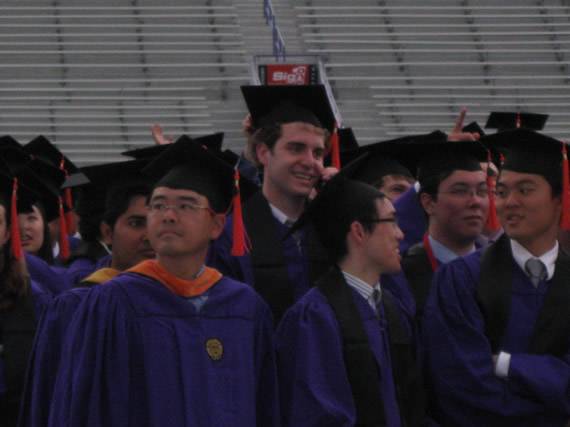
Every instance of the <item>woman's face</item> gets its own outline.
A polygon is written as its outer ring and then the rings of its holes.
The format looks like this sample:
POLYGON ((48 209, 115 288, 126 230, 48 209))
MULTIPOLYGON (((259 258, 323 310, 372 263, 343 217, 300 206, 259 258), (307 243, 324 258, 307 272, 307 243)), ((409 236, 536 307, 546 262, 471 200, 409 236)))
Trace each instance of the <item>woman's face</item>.
POLYGON ((33 211, 28 213, 22 213, 18 214, 18 221, 20 232, 22 249, 27 252, 33 254, 37 254, 42 246, 44 238, 44 229, 45 225, 41 213, 37 207, 33 206, 33 211))
POLYGON ((6 213, 6 209, 4 206, 0 205, 0 247, 3 247, 9 239, 10 237, 10 230, 7 223, 6 213))

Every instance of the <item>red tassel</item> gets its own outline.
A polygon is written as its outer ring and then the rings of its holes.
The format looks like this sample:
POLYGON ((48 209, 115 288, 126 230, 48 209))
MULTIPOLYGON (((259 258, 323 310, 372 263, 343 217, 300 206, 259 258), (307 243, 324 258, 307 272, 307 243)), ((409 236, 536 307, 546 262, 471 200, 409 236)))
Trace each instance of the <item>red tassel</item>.
POLYGON ((16 259, 22 259, 24 256, 21 245, 21 239, 20 235, 18 222, 17 201, 18 179, 14 178, 12 195, 11 202, 11 248, 10 248, 12 256, 16 259))
POLYGON ((66 203, 70 209, 65 215, 66 225, 66 230, 67 234, 73 234, 73 221, 72 208, 72 200, 71 189, 67 188, 65 191, 66 203))
POLYGON ((565 142, 562 142, 563 170, 563 182, 562 205, 562 212, 560 226, 562 230, 570 230, 570 205, 569 182, 569 169, 567 151, 565 142))
POLYGON ((243 256, 246 252, 249 253, 251 245, 244 226, 243 221, 241 205, 241 199, 239 187, 239 179, 240 179, 237 167, 235 170, 235 186, 237 190, 232 202, 233 206, 233 246, 231 250, 231 256, 243 256))
POLYGON ((520 112, 517 112, 516 127, 518 130, 521 126, 521 123, 520 112))
POLYGON ((329 145, 331 152, 331 166, 339 170, 341 169, 338 133, 337 124, 335 123, 334 131, 329 141, 329 145))
POLYGON ((66 260, 69 258, 70 254, 69 244, 67 238, 66 224, 65 219, 62 199, 59 196, 59 206, 60 228, 60 259, 66 260))
POLYGON ((500 227, 497 215, 496 208, 494 192, 494 182, 493 177, 489 174, 490 166, 492 160, 491 155, 489 150, 488 152, 488 163, 487 182, 488 186, 489 208, 489 212, 486 227, 488 230, 497 231, 500 227))

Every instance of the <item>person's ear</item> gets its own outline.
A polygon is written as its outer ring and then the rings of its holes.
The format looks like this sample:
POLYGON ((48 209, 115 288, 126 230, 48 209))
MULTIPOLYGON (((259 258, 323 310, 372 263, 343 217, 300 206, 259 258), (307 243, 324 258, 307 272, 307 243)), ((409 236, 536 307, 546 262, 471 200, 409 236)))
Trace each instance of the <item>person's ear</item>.
POLYGON ((100 229, 103 241, 109 247, 112 243, 113 231, 111 227, 107 222, 103 221, 100 224, 100 229))
POLYGON ((419 200, 424 210, 427 214, 428 216, 433 214, 435 206, 436 201, 430 194, 426 193, 421 193, 420 196, 419 200))

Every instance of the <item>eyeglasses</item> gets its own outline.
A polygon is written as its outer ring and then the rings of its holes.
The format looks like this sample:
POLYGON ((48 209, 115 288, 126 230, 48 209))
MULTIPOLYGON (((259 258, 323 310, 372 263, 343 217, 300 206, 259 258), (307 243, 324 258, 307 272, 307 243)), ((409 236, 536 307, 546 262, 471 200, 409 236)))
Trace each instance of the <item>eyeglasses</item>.
POLYGON ((474 195, 480 198, 484 198, 488 197, 488 189, 486 188, 476 189, 476 190, 464 188, 459 188, 449 191, 438 191, 438 194, 449 194, 453 197, 462 199, 466 199, 470 198, 474 195))
POLYGON ((174 210, 178 216, 183 217, 195 216, 199 212, 203 210, 208 210, 212 215, 216 215, 215 214, 210 207, 191 203, 182 203, 174 205, 167 205, 161 202, 153 202, 148 205, 147 209, 149 213, 161 216, 165 216, 169 209, 174 210))

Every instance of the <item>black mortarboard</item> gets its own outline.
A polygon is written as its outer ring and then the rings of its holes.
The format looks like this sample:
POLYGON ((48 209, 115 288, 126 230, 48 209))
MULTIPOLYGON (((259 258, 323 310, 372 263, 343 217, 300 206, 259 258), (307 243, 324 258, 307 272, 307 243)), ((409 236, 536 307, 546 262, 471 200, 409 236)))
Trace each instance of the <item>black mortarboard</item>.
MULTIPOLYGON (((212 134, 199 137, 193 139, 186 135, 182 135, 177 141, 195 142, 206 147, 206 148, 220 151, 222 146, 224 135, 225 134, 222 132, 212 134)), ((121 155, 137 159, 141 159, 145 158, 150 159, 154 158, 161 154, 170 144, 163 145, 155 145, 138 149, 122 152, 121 155)))
MULTIPOLYGON (((58 218, 60 214, 60 187, 65 180, 65 172, 37 159, 30 161, 27 167, 19 170, 17 174, 18 179, 32 189, 41 195, 40 199, 45 209, 46 221, 50 222, 58 218)), ((67 211, 71 208, 63 204, 64 211, 67 211)))
POLYGON ((452 172, 456 170, 476 171, 481 170, 480 162, 487 162, 488 157, 488 153, 484 145, 477 141, 457 141, 453 142, 440 140, 438 141, 423 141, 407 145, 407 149, 409 157, 408 161, 417 166, 417 177, 421 185, 429 179, 437 177, 446 172, 452 172))
POLYGON ((484 143, 497 147, 504 157, 504 162, 501 167, 502 170, 510 170, 523 173, 528 173, 541 175, 549 179, 554 179, 559 183, 562 171, 561 167, 562 157, 561 152, 563 143, 558 140, 540 133, 527 129, 520 128, 486 136, 483 140, 484 143))
POLYGON ((22 149, 22 145, 18 142, 12 137, 8 135, 7 135, 0 137, 0 146, 1 148, 6 147, 10 147, 18 150, 22 149))
POLYGON ((276 85, 274 86, 242 86, 241 88, 248 110, 252 117, 252 128, 258 128, 297 122, 309 123, 317 127, 324 128, 332 132, 336 121, 324 85, 276 85))
POLYGON ((478 133, 480 137, 484 136, 485 132, 484 131, 476 121, 473 121, 462 128, 462 132, 471 133, 478 133))
POLYGON ((21 169, 27 166, 31 162, 31 157, 20 149, 15 148, 12 146, 0 146, 0 156, 5 160, 6 164, 10 171, 14 175, 21 169))
POLYGON ((509 112, 491 112, 486 123, 485 127, 488 128, 496 129, 500 132, 513 129, 522 128, 533 130, 542 130, 549 116, 544 114, 509 112))
POLYGON ((152 181, 147 175, 142 173, 142 169, 150 162, 148 160, 138 159, 125 161, 87 166, 81 168, 81 172, 95 188, 102 192, 106 192, 118 185, 146 184, 151 185, 152 181))
POLYGON ((205 196, 216 213, 225 213, 229 208, 234 192, 235 185, 234 176, 234 169, 227 163, 218 158, 200 145, 181 140, 172 144, 144 168, 143 172, 157 181, 155 187, 162 186, 175 189, 185 189, 194 191, 205 196))
POLYGON ((23 149, 26 153, 31 154, 34 158, 38 158, 43 161, 51 164, 51 165, 64 170, 69 174, 76 172, 77 168, 59 149, 46 138, 44 136, 40 135, 24 146, 23 149))
POLYGON ((341 155, 345 152, 353 151, 359 148, 359 145, 353 132, 352 128, 349 127, 345 128, 339 128, 338 131, 339 147, 339 151, 341 155))
POLYGON ((79 171, 70 175, 65 181, 63 185, 61 187, 62 190, 69 188, 76 188, 85 185, 89 184, 90 182, 86 175, 79 171))

